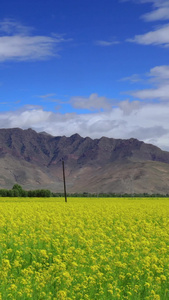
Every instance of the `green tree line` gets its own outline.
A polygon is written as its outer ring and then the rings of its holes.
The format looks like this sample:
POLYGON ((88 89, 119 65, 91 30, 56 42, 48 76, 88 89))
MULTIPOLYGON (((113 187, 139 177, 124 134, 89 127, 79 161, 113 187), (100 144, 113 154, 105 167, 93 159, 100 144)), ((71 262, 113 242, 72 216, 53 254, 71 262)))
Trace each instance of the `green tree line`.
POLYGON ((8 190, 6 189, 0 189, 0 197, 51 197, 52 195, 52 193, 48 190, 44 189, 32 190, 27 191, 21 188, 23 187, 19 186, 21 185, 15 184, 12 189, 8 190))
MULTIPOLYGON (((15 184, 12 189, 8 190, 9 189, 0 189, 0 197, 64 197, 64 193, 56 193, 49 191, 51 190, 46 189, 28 190, 28 191, 23 189, 19 184, 15 184)), ((81 193, 67 193, 67 197, 114 197, 169 197, 169 194, 164 195, 160 194, 151 194, 145 193, 135 194, 131 194, 123 193, 125 194, 107 193, 92 193, 85 192, 81 193)))

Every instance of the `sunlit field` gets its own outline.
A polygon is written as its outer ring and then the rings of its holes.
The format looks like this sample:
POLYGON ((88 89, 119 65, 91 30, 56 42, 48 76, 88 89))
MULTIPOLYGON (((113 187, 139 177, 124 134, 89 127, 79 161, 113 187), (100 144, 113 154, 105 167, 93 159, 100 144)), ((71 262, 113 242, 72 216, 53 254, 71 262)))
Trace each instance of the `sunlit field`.
POLYGON ((131 299, 135 300, 140 299, 169 299, 169 199, 151 198, 69 198, 66 204, 62 198, 31 199, 27 198, 0 198, 0 299, 6 300, 11 299, 23 300, 28 299, 38 300, 85 299, 131 299))

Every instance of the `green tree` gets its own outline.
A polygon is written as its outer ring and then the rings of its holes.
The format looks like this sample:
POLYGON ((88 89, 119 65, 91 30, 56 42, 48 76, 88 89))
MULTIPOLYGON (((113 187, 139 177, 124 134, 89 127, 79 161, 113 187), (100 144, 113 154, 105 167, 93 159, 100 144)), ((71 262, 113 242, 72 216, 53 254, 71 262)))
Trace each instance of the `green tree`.
POLYGON ((14 196, 15 197, 22 197, 23 193, 23 191, 22 187, 18 184, 14 184, 13 188, 12 189, 14 196))

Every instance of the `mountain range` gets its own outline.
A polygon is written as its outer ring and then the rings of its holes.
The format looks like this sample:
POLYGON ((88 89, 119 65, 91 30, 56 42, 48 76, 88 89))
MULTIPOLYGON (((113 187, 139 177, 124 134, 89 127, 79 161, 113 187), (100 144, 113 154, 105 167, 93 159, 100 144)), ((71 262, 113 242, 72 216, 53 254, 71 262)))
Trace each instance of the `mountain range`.
POLYGON ((44 132, 38 133, 31 129, 23 130, 19 128, 11 129, 0 129, 0 188, 5 188, 10 189, 16 182, 26 190, 31 189, 49 189, 54 192, 63 192, 62 158, 64 160, 67 191, 71 193, 77 192, 102 193, 117 193, 121 194, 128 193, 154 193, 165 194, 169 193, 169 152, 163 151, 159 148, 151 144, 147 144, 134 138, 128 139, 118 139, 103 137, 99 139, 84 138, 77 134, 68 137, 64 136, 52 136, 44 132))

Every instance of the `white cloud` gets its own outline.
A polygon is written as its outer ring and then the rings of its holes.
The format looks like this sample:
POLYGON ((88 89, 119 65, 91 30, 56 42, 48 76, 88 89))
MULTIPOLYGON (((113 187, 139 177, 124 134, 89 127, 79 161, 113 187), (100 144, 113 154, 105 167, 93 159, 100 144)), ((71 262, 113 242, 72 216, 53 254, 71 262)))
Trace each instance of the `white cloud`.
POLYGON ((141 35, 135 35, 135 37, 131 39, 127 39, 128 42, 132 42, 145 45, 161 45, 167 47, 169 47, 169 24, 168 24, 164 26, 157 29, 158 30, 151 31, 145 34, 141 35))
POLYGON ((133 74, 133 75, 126 77, 123 78, 118 81, 129 81, 130 83, 134 83, 142 81, 141 77, 137 74, 133 74))
POLYGON ((163 20, 168 20, 169 18, 169 7, 163 7, 159 8, 149 13, 147 13, 143 15, 143 19, 146 21, 150 21, 163 20))
POLYGON ((95 41, 95 45, 102 46, 106 47, 118 44, 121 42, 117 41, 112 41, 98 40, 99 41, 95 41))
POLYGON ((98 96, 98 94, 94 93, 87 97, 89 98, 78 96, 72 97, 70 100, 71 105, 75 108, 80 109, 87 109, 92 111, 97 110, 102 110, 100 109, 107 110, 111 109, 113 104, 112 105, 112 100, 105 98, 107 97, 102 96, 98 96))
POLYGON ((129 133, 133 136, 138 136, 136 137, 140 140, 143 140, 148 139, 151 144, 151 141, 162 137, 166 134, 168 135, 168 129, 165 129, 161 126, 157 126, 145 128, 146 127, 139 127, 138 125, 138 127, 129 133))
POLYGON ((124 100, 126 101, 121 101, 119 104, 120 109, 122 110, 125 115, 129 115, 130 114, 134 111, 137 111, 141 106, 141 105, 140 101, 134 101, 130 102, 129 100, 124 100))
POLYGON ((149 73, 147 75, 149 78, 149 82, 154 86, 156 87, 151 88, 134 91, 130 92, 130 95, 143 100, 156 99, 160 100, 161 101, 169 101, 169 67, 168 65, 165 65, 161 66, 157 66, 151 69, 149 73))
POLYGON ((43 59, 47 57, 52 56, 54 55, 53 46, 54 41, 52 38, 48 37, 37 36, 31 37, 27 36, 13 36, 9 37, 5 36, 7 37, 0 37, 0 61, 13 60, 28 60, 43 59))
POLYGON ((146 89, 140 90, 133 92, 131 92, 131 95, 137 98, 142 99, 156 99, 165 100, 169 100, 169 87, 168 85, 164 85, 157 88, 153 89, 146 89))
POLYGON ((169 18, 169 4, 168 0, 143 0, 145 1, 141 1, 141 3, 147 3, 149 2, 153 4, 153 11, 150 12, 143 15, 142 18, 146 21, 150 22, 151 21, 164 20, 168 20, 169 18))
POLYGON ((32 27, 24 26, 21 24, 11 19, 5 19, 1 22, 0 23, 0 32, 5 33, 8 35, 13 35, 13 33, 21 35, 26 35, 30 33, 33 29, 32 27))
POLYGON ((13 112, 13 111, 5 113, 1 113, 0 116, 0 128, 3 128, 7 126, 12 128, 15 127, 19 127, 24 128, 31 127, 30 124, 33 124, 33 126, 37 126, 36 125, 49 119, 49 118, 52 113, 50 112, 43 111, 43 110, 41 107, 37 106, 26 106, 21 109, 13 112))
POLYGON ((167 81, 167 85, 169 82, 169 65, 164 65, 160 66, 157 66, 151 69, 149 73, 147 74, 151 79, 151 81, 156 83, 158 84, 159 82, 159 84, 163 83, 167 81))
POLYGON ((45 36, 33 35, 30 34, 30 28, 22 25, 14 21, 6 20, 0 23, 0 29, 1 33, 0 38, 0 62, 3 62, 7 60, 16 60, 20 61, 33 60, 42 60, 48 58, 52 56, 57 56, 60 49, 61 44, 66 41, 61 35, 56 37, 45 36))
POLYGON ((55 93, 51 93, 49 94, 42 95, 36 96, 43 99, 45 98, 49 98, 57 95, 55 93))
POLYGON ((0 102, 0 105, 5 105, 9 106, 12 105, 12 106, 20 103, 22 101, 18 100, 17 101, 13 101, 9 102, 11 101, 6 101, 0 102))

